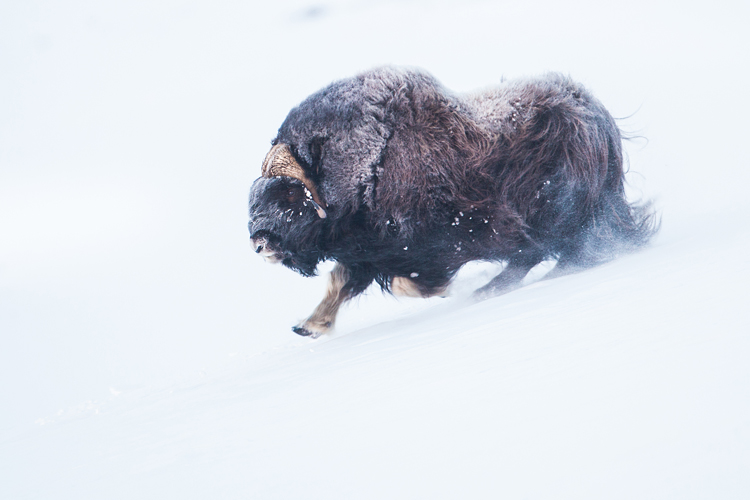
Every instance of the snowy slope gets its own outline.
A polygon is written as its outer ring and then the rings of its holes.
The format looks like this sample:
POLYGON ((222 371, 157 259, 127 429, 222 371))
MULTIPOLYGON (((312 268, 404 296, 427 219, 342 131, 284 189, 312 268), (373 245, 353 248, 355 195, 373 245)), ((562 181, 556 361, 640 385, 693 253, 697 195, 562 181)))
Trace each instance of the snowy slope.
POLYGON ((289 2, 269 4, 133 2, 111 4, 30 2, 0 6, 0 327, 6 346, 0 353, 0 498, 747 498, 750 494, 750 348, 747 298, 750 207, 744 195, 750 174, 742 146, 747 138, 746 61, 748 6, 637 3, 608 7, 593 3, 504 4, 497 2, 289 2), (419 65, 459 92, 511 77, 557 69, 588 85, 630 131, 648 138, 628 142, 633 197, 655 198, 663 215, 663 231, 649 249, 580 274, 534 283, 511 294, 475 304, 463 299, 477 278, 458 282, 453 299, 398 300, 373 292, 343 309, 336 334, 316 341, 293 336, 288 327, 311 311, 323 291, 325 278, 308 280, 264 263, 248 250, 245 197, 275 130, 291 106, 329 81, 383 63, 419 65))

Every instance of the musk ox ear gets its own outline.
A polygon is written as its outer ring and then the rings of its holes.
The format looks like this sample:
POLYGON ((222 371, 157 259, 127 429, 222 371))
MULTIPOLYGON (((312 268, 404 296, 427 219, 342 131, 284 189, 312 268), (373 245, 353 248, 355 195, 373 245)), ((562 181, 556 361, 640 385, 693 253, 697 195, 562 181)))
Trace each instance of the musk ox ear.
POLYGON ((262 177, 269 178, 284 176, 296 179, 302 182, 310 195, 309 200, 314 206, 320 218, 326 218, 325 204, 319 194, 316 186, 306 173, 302 166, 297 162, 288 145, 284 144, 275 144, 266 156, 262 165, 261 173, 262 177))
POLYGON ((316 174, 320 174, 323 145, 326 139, 322 137, 316 137, 310 142, 309 149, 310 155, 312 160, 311 164, 316 174))

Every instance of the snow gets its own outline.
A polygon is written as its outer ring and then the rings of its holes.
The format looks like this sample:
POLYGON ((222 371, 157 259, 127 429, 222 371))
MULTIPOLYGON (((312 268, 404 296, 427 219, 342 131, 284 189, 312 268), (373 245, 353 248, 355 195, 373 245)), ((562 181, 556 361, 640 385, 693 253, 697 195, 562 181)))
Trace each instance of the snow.
POLYGON ((199 2, 34 2, 0 5, 0 329, 5 344, 0 354, 0 498, 747 498, 750 494, 750 313, 746 307, 750 244, 749 164, 743 149, 748 133, 746 3, 718 2, 710 6, 637 1, 614 5, 582 1, 560 3, 295 1, 269 3, 199 2), (589 271, 551 280, 538 280, 551 262, 528 278, 526 288, 476 304, 466 297, 498 267, 469 265, 446 299, 394 299, 373 290, 343 308, 335 334, 316 340, 295 336, 289 328, 312 311, 325 289, 325 276, 309 280, 264 262, 250 250, 246 230, 246 197, 276 130, 290 108, 328 82, 386 62, 423 67, 455 91, 469 91, 514 77, 561 70, 590 87, 635 138, 627 143, 631 197, 655 200, 663 216, 662 232, 649 248, 589 271))

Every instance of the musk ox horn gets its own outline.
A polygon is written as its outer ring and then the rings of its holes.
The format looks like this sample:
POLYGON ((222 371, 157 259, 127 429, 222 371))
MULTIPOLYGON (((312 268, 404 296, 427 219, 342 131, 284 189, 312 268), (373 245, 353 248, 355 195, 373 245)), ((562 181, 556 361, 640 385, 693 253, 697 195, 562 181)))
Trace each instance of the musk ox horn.
POLYGON ((308 201, 312 202, 320 218, 326 218, 325 204, 320 196, 314 183, 306 174, 301 165, 297 162, 288 145, 284 144, 276 144, 267 154, 262 165, 262 177, 269 178, 277 177, 281 176, 290 177, 301 181, 309 192, 311 197, 308 201))

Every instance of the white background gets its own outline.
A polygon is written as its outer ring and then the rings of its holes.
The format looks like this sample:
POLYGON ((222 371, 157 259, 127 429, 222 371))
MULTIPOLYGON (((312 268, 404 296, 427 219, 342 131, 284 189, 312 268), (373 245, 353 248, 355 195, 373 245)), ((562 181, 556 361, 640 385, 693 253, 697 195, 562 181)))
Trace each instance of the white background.
POLYGON ((747 64, 749 10, 745 2, 577 2, 390 1, 158 2, 5 2, 0 5, 0 453, 0 497, 9 498, 745 498, 750 497, 750 351, 746 256, 750 248, 747 64), (384 63, 424 67, 455 92, 469 91, 512 78, 559 70, 586 84, 635 139, 627 143, 629 192, 634 199, 654 199, 663 217, 663 230, 650 248, 588 272, 532 285, 506 296, 473 305, 464 298, 481 269, 470 268, 450 299, 398 300, 372 292, 343 309, 336 334, 316 341, 295 336, 288 328, 309 313, 322 295, 326 278, 307 279, 265 263, 250 251, 246 226, 246 195, 278 126, 290 108, 327 83, 384 63))

